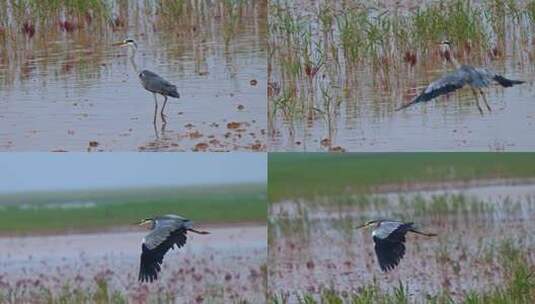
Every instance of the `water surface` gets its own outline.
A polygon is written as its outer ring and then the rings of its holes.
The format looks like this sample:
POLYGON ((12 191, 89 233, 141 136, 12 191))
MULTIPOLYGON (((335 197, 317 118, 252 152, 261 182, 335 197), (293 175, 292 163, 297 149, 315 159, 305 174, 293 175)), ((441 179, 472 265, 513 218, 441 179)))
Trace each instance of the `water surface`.
MULTIPOLYGON (((47 25, 35 24, 35 36, 24 35, 15 21, 5 29, 5 41, 0 48, 0 150, 9 151, 192 151, 265 150, 266 106, 266 3, 251 1, 229 6, 216 2, 207 1, 191 7, 191 3, 185 2, 184 7, 190 12, 180 17, 164 15, 156 10, 158 1, 113 1, 109 13, 111 21, 79 21, 83 27, 70 31, 64 30, 53 20, 47 25), (113 47, 111 43, 132 37, 139 44, 136 58, 137 68, 151 70, 177 86, 181 97, 169 100, 166 109, 168 123, 164 125, 160 120, 153 126, 154 99, 152 94, 143 89, 124 48, 113 47)), ((57 23, 65 20, 76 21, 60 14, 57 23)), ((163 97, 159 96, 161 109, 163 97)))
POLYGON ((296 295, 307 293, 318 296, 324 288, 333 288, 338 291, 358 292, 360 288, 377 283, 381 289, 389 291, 398 286, 401 279, 407 287, 412 300, 418 301, 445 291, 455 299, 460 299, 470 291, 487 291, 503 285, 504 271, 500 263, 499 252, 503 245, 509 242, 520 248, 532 264, 535 260, 535 240, 530 233, 535 227, 535 185, 476 187, 435 191, 392 193, 350 197, 341 200, 333 197, 319 198, 313 201, 301 200, 289 201, 272 204, 270 211, 269 242, 269 289, 271 294, 280 295, 290 294, 290 303, 296 303, 296 295), (423 231, 438 233, 438 237, 430 238, 414 235, 407 235, 407 252, 396 269, 387 273, 382 273, 377 263, 370 231, 354 229, 369 219, 390 218, 416 222, 423 231))

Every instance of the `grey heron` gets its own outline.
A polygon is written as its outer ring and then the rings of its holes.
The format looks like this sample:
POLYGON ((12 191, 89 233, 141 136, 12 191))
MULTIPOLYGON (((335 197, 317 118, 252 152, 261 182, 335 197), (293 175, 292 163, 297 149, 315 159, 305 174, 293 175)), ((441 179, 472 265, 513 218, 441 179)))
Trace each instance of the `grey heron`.
POLYGON ((155 107, 154 118, 153 123, 156 124, 156 118, 158 110, 157 94, 164 96, 164 102, 161 111, 161 118, 164 124, 166 123, 165 115, 164 112, 167 101, 167 97, 179 98, 180 96, 177 90, 177 87, 155 73, 148 70, 143 70, 139 71, 135 62, 135 55, 137 51, 137 43, 132 39, 127 39, 114 44, 115 46, 128 47, 130 61, 139 77, 143 87, 154 95, 155 107))
POLYGON ((470 86, 475 97, 476 106, 482 115, 483 111, 480 105, 478 94, 481 95, 488 110, 492 112, 482 88, 487 87, 494 82, 504 87, 511 87, 525 82, 518 80, 512 80, 498 74, 487 68, 481 67, 477 68, 469 65, 460 65, 455 58, 451 49, 451 43, 446 40, 440 43, 440 50, 448 62, 452 63, 455 68, 455 70, 432 82, 422 91, 420 95, 415 98, 411 101, 397 108, 396 111, 398 111, 420 102, 426 102, 439 96, 444 95, 459 89, 466 85, 470 86))
POLYGON ((373 226, 372 235, 375 245, 375 251, 380 267, 383 272, 388 272, 396 267, 405 254, 405 235, 410 232, 430 237, 436 236, 436 234, 430 233, 425 233, 418 230, 412 222, 405 223, 400 221, 386 220, 372 220, 356 228, 358 229, 373 226))
POLYGON ((209 232, 196 230, 193 227, 192 221, 177 215, 171 214, 152 218, 146 218, 137 224, 151 230, 149 234, 144 237, 142 241, 142 251, 140 261, 140 267, 138 280, 142 282, 151 282, 156 280, 160 271, 164 256, 170 249, 174 249, 175 245, 180 248, 185 245, 187 237, 187 231, 199 234, 209 234, 209 232))

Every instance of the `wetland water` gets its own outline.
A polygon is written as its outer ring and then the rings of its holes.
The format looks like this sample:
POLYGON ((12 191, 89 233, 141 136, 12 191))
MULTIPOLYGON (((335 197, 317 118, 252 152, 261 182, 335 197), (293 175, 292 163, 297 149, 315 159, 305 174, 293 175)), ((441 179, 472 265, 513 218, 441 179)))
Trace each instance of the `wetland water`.
POLYGON ((295 303, 298 295, 306 292, 317 296, 324 289, 333 288, 340 291, 357 292, 360 288, 376 282, 382 290, 390 290, 402 280, 413 300, 420 300, 446 292, 455 299, 460 299, 470 290, 483 291, 501 285, 504 271, 499 261, 504 244, 515 244, 526 254, 531 264, 535 262, 535 240, 529 231, 535 230, 535 183, 526 185, 506 186, 499 185, 435 191, 388 193, 365 196, 333 197, 318 198, 312 201, 301 200, 276 203, 270 206, 269 249, 268 265, 269 271, 269 293, 275 295, 289 295, 291 303, 295 303), (407 252, 396 269, 388 273, 382 273, 377 263, 370 231, 358 231, 353 228, 366 221, 375 218, 403 219, 421 224, 422 230, 437 233, 437 239, 408 235, 406 244, 407 252))
MULTIPOLYGON (((35 33, 31 35, 19 30, 25 26, 5 4, 0 7, 9 18, 1 23, 0 66, 0 151, 83 151, 87 150, 118 151, 227 151, 232 150, 265 151, 266 108, 266 90, 267 6, 264 1, 244 1, 239 4, 205 1, 185 1, 183 16, 168 14, 158 10, 158 4, 166 1, 140 1, 110 1, 109 18, 103 21, 90 14, 77 19, 65 13, 52 14, 56 19, 43 24, 34 21, 35 33), (169 98, 166 109, 168 123, 164 126, 160 120, 153 126, 154 99, 152 94, 143 89, 138 77, 127 56, 127 49, 111 45, 126 38, 136 39, 138 46, 136 61, 138 68, 153 71, 177 86, 181 99, 169 98), (67 29, 57 23, 65 20, 74 23, 67 29)), ((164 97, 158 95, 160 110, 164 97)))
POLYGON ((110 289, 119 291, 135 303, 143 303, 143 297, 170 295, 178 302, 191 303, 203 299, 212 303, 221 303, 232 300, 245 299, 253 303, 263 302, 265 295, 265 278, 263 269, 266 262, 266 247, 267 231, 265 225, 244 225, 236 227, 206 227, 212 234, 200 236, 193 234, 188 235, 188 241, 183 249, 170 251, 166 254, 158 282, 150 284, 137 283, 142 239, 146 232, 126 232, 90 234, 72 234, 48 236, 10 237, 0 237, 0 285, 4 291, 9 291, 22 297, 43 288, 57 293, 67 284, 72 287, 78 287, 83 290, 93 288, 97 278, 107 279, 110 289))
MULTIPOLYGON (((510 151, 535 150, 535 94, 533 87, 534 78, 535 38, 533 34, 533 21, 526 10, 513 20, 512 14, 486 7, 466 13, 462 9, 445 8, 425 8, 430 1, 399 1, 365 7, 357 1, 344 1, 336 2, 274 1, 270 10, 270 60, 268 122, 270 151, 510 151), (475 105, 474 97, 469 89, 464 89, 422 104, 418 104, 398 112, 393 110, 416 97, 428 84, 453 69, 440 55, 436 44, 445 38, 455 41, 454 52, 459 62, 489 68, 509 78, 525 80, 525 84, 507 89, 494 85, 484 90, 493 112, 481 115, 475 105), (466 16, 466 32, 454 27, 466 16), (431 27, 438 23, 443 23, 442 27, 431 27), (436 17, 444 20, 430 20, 436 17)), ((517 1, 519 11, 524 10, 523 1, 517 1)))

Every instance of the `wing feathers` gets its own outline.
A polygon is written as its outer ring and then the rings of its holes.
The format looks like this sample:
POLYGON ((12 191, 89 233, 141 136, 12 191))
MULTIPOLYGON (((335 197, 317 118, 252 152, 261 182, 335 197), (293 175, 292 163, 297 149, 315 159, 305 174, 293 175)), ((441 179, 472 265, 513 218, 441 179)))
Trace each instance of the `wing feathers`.
MULTIPOLYGON (((406 249, 404 244, 406 240, 405 237, 406 233, 413 227, 413 223, 402 223, 384 238, 374 236, 373 239, 375 243, 375 250, 381 270, 385 272, 389 271, 395 268, 399 263, 405 254, 406 249)), ((378 229, 381 229, 381 226, 385 223, 382 223, 378 229)))
POLYGON ((162 240, 160 243, 151 249, 145 241, 142 245, 142 252, 140 262, 139 282, 151 282, 157 279, 158 273, 161 269, 161 265, 163 262, 163 258, 166 253, 176 245, 179 249, 185 245, 187 238, 186 234, 187 230, 184 228, 179 228, 169 232, 166 237, 162 239, 161 235, 156 236, 152 234, 158 230, 155 230, 148 235, 145 239, 162 240))
POLYGON ((404 109, 414 104, 421 102, 426 102, 435 98, 439 96, 444 95, 457 90, 463 87, 467 82, 467 76, 465 72, 461 70, 458 70, 445 76, 433 82, 426 87, 419 96, 418 96, 410 102, 399 107, 395 110, 398 111, 404 109))
POLYGON ((171 83, 155 73, 148 70, 143 70, 139 76, 141 80, 143 87, 147 90, 154 93, 158 93, 163 95, 172 97, 179 98, 180 95, 177 91, 177 87, 171 83))

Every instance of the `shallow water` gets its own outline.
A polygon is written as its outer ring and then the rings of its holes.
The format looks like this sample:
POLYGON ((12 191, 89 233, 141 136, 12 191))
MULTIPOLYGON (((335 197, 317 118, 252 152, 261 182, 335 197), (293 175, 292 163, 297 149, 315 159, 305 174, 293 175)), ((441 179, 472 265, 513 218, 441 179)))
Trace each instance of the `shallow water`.
MULTIPOLYGON (((0 50, 0 151, 82 151, 89 150, 120 151, 265 150, 266 106, 266 3, 246 2, 239 7, 237 19, 231 19, 223 6, 210 2, 178 22, 171 22, 145 8, 146 1, 131 2, 114 13, 124 17, 125 26, 118 28, 95 24, 82 29, 66 32, 53 27, 43 34, 44 29, 36 28, 36 35, 30 39, 15 29, 7 29, 12 36, 0 50), (167 125, 162 124, 159 115, 157 125, 153 127, 154 96, 142 88, 136 73, 128 59, 126 48, 112 47, 112 43, 128 38, 136 39, 138 46, 136 61, 138 68, 152 70, 178 87, 180 99, 170 98, 166 107, 167 125), (228 124, 234 122, 241 124, 229 128, 228 124)), ((160 109, 164 98, 159 95, 160 109)))
POLYGON ((357 291, 362 287, 377 282, 381 289, 388 290, 398 286, 398 281, 402 280, 407 286, 412 299, 417 301, 447 290, 454 299, 458 299, 471 290, 482 291, 501 285, 504 273, 498 261, 499 247, 506 241, 512 242, 526 253, 532 264, 535 260, 535 239, 528 233, 535 228, 535 185, 474 187, 465 189, 377 194, 377 200, 362 205, 357 198, 336 205, 335 199, 321 198, 316 201, 290 201, 273 204, 270 211, 269 244, 269 289, 271 294, 291 294, 291 303, 296 302, 295 295, 307 292, 317 296, 325 287, 341 291, 357 291), (412 235, 407 236, 407 253, 395 270, 387 273, 381 272, 376 260, 370 231, 357 231, 353 228, 373 218, 391 218, 417 222, 423 231, 438 233, 438 238, 429 238, 412 235), (450 197, 463 196, 468 208, 455 208, 451 203, 449 212, 436 210, 432 201, 446 196, 450 197), (427 207, 418 203, 418 199, 426 202, 427 207))
MULTIPOLYGON (((460 62, 490 68, 508 78, 524 80, 526 84, 504 89, 498 86, 491 86, 485 90, 492 112, 488 112, 480 97, 480 102, 484 110, 484 116, 479 113, 471 90, 465 89, 443 96, 424 104, 419 104, 398 112, 393 110, 417 96, 429 83, 453 69, 438 56, 438 49, 424 54, 418 53, 418 61, 412 66, 402 60, 404 54, 387 54, 400 62, 374 67, 367 61, 348 68, 340 42, 340 34, 335 22, 330 31, 322 31, 318 15, 320 8, 328 6, 324 0, 311 3, 297 1, 299 9, 290 5, 291 14, 301 15, 306 30, 310 27, 312 58, 326 57, 325 62, 314 77, 303 75, 296 81, 298 89, 292 89, 293 80, 278 65, 286 53, 274 51, 272 59, 273 69, 269 81, 275 89, 270 97, 269 139, 270 151, 449 151, 525 151, 535 149, 535 133, 530 131, 535 128, 535 109, 533 83, 534 38, 530 26, 522 23, 509 26, 509 30, 504 41, 496 44, 496 37, 490 37, 490 45, 498 45, 504 52, 498 57, 492 57, 487 49, 480 50, 483 54, 454 49, 460 62), (298 104, 296 113, 279 109, 274 105, 286 94, 294 94, 298 97, 294 102, 298 104), (317 48, 321 49, 324 55, 319 55, 317 48)), ((401 13, 408 11, 408 7, 417 7, 410 1, 398 1, 396 5, 401 13)), ((332 5, 335 16, 341 16, 344 11, 341 1, 338 5, 332 5)), ((278 38, 270 42, 275 49, 284 46, 285 40, 278 38)), ((378 4, 369 14, 378 14, 386 9, 378 4)), ((353 2, 349 1, 345 4, 350 7, 353 2)), ((421 51, 414 45, 414 52, 421 51)), ((391 57, 378 57, 387 60, 391 57)))
MULTIPOLYGON (((95 277, 104 276, 112 288, 128 295, 133 299, 144 285, 137 282, 141 240, 146 232, 119 232, 113 233, 57 235, 53 236, 7 237, 0 238, 0 285, 8 283, 8 290, 16 290, 17 282, 28 280, 39 280, 41 285, 56 293, 67 283, 84 289, 93 287, 95 277)), ((183 248, 170 251, 165 257, 160 278, 156 283, 148 284, 145 292, 162 294, 170 293, 187 302, 192 302, 201 295, 208 299, 222 289, 226 290, 225 296, 215 296, 214 303, 222 303, 223 299, 229 300, 234 296, 254 302, 263 301, 265 284, 261 269, 266 261, 266 245, 267 231, 265 226, 244 225, 239 227, 211 227, 209 235, 189 235, 187 244, 183 248)))

